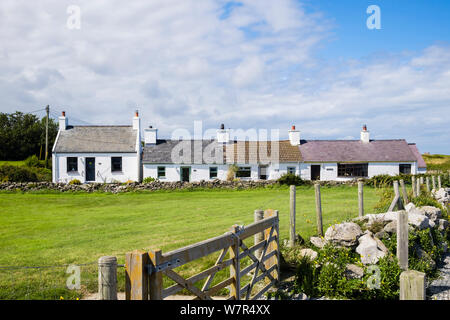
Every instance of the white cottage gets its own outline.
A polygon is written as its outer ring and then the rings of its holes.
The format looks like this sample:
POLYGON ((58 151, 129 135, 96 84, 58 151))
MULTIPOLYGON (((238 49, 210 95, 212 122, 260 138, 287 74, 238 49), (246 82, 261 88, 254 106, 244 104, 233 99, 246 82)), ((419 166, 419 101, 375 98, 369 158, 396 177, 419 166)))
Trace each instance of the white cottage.
POLYGON ((142 151, 140 129, 140 119, 137 110, 131 125, 85 126, 70 126, 64 111, 59 119, 59 130, 52 151, 52 182, 69 182, 74 179, 79 179, 82 183, 89 182, 109 183, 114 182, 141 181, 141 157, 142 151))

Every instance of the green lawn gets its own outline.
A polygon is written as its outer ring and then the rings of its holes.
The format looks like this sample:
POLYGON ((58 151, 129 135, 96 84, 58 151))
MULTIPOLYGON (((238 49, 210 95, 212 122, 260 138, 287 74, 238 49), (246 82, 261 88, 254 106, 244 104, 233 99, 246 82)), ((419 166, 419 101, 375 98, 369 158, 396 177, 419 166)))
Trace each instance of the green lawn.
MULTIPOLYGON (((95 193, 62 194, 0 193, 0 266, 36 266, 57 265, 74 263, 79 264, 94 262, 102 255, 113 255, 118 257, 120 263, 124 263, 125 253, 132 250, 161 248, 164 252, 219 235, 229 230, 233 224, 247 225, 253 222, 253 210, 271 208, 279 210, 281 238, 288 238, 289 212, 289 189, 283 188, 234 191, 191 191, 113 194, 95 193)), ((66 276, 64 268, 12 270, 0 268, 0 299, 54 299, 60 296, 67 298, 79 297, 80 292, 70 292, 64 289, 66 276)), ((330 224, 358 216, 357 187, 322 187, 322 202, 324 231, 330 224)), ((297 232, 306 238, 316 233, 314 191, 313 187, 297 187, 297 232)), ((96 292, 96 265, 82 267, 83 292, 96 292)), ((365 187, 365 207, 367 212, 373 212, 372 208, 378 199, 375 189, 365 187)), ((188 274, 214 263, 215 257, 209 257, 193 265, 185 267, 183 273, 188 274)), ((123 289, 123 270, 119 278, 119 287, 123 289)))

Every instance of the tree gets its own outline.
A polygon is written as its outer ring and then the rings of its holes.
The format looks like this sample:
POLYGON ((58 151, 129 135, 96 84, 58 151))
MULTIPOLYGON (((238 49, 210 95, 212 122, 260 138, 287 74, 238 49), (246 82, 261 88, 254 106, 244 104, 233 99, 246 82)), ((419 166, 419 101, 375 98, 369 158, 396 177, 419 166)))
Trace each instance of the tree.
MULTIPOLYGON (((0 113, 0 160, 23 160, 33 155, 40 156, 41 146, 45 149, 45 133, 46 117, 44 117, 40 120, 36 115, 30 114, 26 114, 18 111, 10 114, 4 113, 0 113)), ((49 150, 51 151, 54 142, 58 131, 58 124, 53 120, 49 118, 49 150)))

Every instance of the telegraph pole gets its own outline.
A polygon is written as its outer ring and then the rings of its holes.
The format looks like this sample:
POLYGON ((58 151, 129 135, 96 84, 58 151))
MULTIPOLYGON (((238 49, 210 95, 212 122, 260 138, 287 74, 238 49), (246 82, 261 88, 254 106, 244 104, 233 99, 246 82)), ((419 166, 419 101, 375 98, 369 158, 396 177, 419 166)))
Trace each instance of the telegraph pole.
POLYGON ((45 109, 46 111, 46 141, 45 158, 45 166, 47 169, 48 165, 48 132, 49 114, 49 105, 47 105, 45 109))

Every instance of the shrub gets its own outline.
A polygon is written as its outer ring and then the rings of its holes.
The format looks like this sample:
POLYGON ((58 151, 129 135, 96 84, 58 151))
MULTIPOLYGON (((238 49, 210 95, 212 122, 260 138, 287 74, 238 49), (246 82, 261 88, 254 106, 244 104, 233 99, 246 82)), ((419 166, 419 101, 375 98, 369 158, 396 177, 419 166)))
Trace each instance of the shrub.
POLYGON ((233 164, 229 166, 228 169, 226 180, 229 181, 234 181, 237 171, 238 173, 239 167, 237 165, 233 164))
POLYGON ((383 188, 376 191, 379 197, 379 201, 375 204, 374 208, 377 213, 383 213, 387 211, 394 198, 394 193, 392 189, 390 188, 383 188))
POLYGON ((14 166, 4 165, 0 167, 0 180, 3 182, 37 182, 38 178, 35 172, 30 168, 23 166, 14 166))
POLYGON ((74 179, 70 181, 69 184, 70 185, 80 185, 81 183, 81 181, 77 179, 74 179))
POLYGON ((150 183, 154 181, 156 181, 156 179, 152 177, 147 177, 143 179, 143 183, 150 183))
POLYGON ((281 185, 294 185, 298 186, 303 184, 304 183, 302 179, 298 175, 288 173, 283 175, 276 181, 281 185))
POLYGON ((24 161, 24 164, 28 167, 43 167, 42 163, 41 163, 36 155, 33 155, 29 157, 24 161))
POLYGON ((423 194, 418 197, 412 198, 411 197, 411 201, 416 207, 427 206, 431 206, 439 208, 442 211, 444 211, 444 209, 440 203, 436 200, 430 196, 426 194, 424 196, 423 194))

